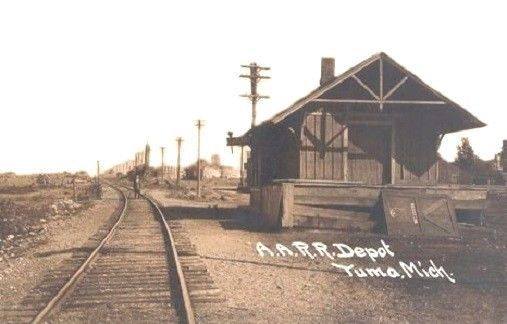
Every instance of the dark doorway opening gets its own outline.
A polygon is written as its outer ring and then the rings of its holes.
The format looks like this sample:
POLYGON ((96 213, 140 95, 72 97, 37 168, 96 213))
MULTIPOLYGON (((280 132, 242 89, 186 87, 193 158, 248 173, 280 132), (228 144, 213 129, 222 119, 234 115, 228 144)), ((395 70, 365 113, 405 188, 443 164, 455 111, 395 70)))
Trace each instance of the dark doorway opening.
POLYGON ((376 126, 364 124, 358 124, 349 126, 349 134, 348 163, 350 180, 372 184, 391 184, 391 127, 387 126, 376 126))

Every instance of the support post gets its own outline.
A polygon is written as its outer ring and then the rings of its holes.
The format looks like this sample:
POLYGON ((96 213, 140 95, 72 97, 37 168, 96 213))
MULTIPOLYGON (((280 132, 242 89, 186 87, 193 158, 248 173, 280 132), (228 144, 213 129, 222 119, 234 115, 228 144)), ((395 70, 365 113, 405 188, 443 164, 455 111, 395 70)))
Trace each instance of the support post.
POLYGON ((396 131, 396 126, 397 124, 396 119, 393 123, 391 130, 391 184, 395 185, 396 181, 396 131))
POLYGON ((244 147, 242 144, 241 148, 240 163, 240 186, 243 187, 245 186, 244 181, 244 147))
POLYGON ((100 163, 101 162, 97 161, 97 185, 100 185, 100 163))
POLYGON ((181 144, 183 140, 182 137, 178 137, 176 138, 177 144, 177 159, 176 178, 176 186, 179 187, 180 185, 180 180, 181 168, 180 164, 181 160, 180 161, 181 148, 181 144))
POLYGON ((197 159, 197 197, 200 198, 201 196, 201 160, 200 156, 201 140, 201 129, 204 125, 203 121, 199 119, 196 123, 196 124, 198 131, 198 138, 197 159))
POLYGON ((349 125, 344 125, 345 129, 343 130, 342 139, 342 145, 343 149, 342 158, 342 165, 343 181, 348 181, 349 176, 348 173, 348 153, 349 139, 348 141, 349 125))
POLYGON ((281 224, 282 228, 290 228, 294 226, 293 210, 294 208, 294 183, 282 183, 282 207, 281 224))
POLYGON ((161 181, 163 184, 164 180, 164 153, 165 147, 161 147, 161 181))
POLYGON ((96 188, 97 192, 97 199, 101 199, 102 195, 102 191, 100 183, 100 163, 101 162, 97 161, 97 184, 96 188))

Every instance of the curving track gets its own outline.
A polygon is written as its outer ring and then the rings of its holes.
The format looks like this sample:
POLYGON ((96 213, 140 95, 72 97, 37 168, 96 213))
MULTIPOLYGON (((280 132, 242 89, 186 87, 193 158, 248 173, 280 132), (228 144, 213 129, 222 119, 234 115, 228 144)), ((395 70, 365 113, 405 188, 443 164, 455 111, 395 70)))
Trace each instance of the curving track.
POLYGON ((194 323, 195 321, 172 233, 160 210, 153 201, 146 197, 139 199, 129 199, 128 192, 115 187, 121 195, 123 204, 116 222, 103 233, 101 240, 93 239, 96 244, 85 255, 79 253, 79 267, 73 259, 45 280, 58 282, 56 287, 49 282, 44 283, 39 289, 42 293, 28 298, 23 302, 31 307, 30 311, 21 310, 19 321, 29 321, 33 323, 50 322, 171 322, 194 323))

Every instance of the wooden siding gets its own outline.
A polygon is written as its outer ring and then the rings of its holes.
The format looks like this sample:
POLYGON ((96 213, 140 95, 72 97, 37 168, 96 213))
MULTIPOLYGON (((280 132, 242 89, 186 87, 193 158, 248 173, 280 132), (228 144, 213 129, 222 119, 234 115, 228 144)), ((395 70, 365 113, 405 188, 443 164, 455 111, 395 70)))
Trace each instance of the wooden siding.
POLYGON ((343 180, 343 135, 345 131, 343 123, 340 123, 336 115, 330 112, 322 111, 324 112, 310 113, 304 119, 301 130, 300 169, 300 178, 305 179, 343 180))
POLYGON ((349 147, 348 152, 349 180, 354 181, 371 184, 377 184, 390 183, 390 128, 386 127, 379 127, 363 125, 352 125, 349 129, 349 147))

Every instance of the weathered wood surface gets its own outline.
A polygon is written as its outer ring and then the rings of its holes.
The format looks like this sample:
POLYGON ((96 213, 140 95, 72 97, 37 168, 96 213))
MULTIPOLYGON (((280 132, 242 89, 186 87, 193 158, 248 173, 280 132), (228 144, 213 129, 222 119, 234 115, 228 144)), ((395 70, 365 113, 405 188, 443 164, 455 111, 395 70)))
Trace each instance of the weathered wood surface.
MULTIPOLYGON (((383 186, 363 185, 351 183, 334 183, 327 181, 306 181, 294 180, 280 181, 261 188, 252 188, 250 200, 252 208, 266 225, 272 227, 314 227, 347 230, 365 230, 370 231, 374 228, 378 229, 383 221, 379 222, 376 206, 379 202, 381 189, 395 190, 406 196, 415 197, 416 211, 419 215, 419 209, 433 209, 432 205, 419 198, 436 195, 442 199, 458 199, 453 201, 455 209, 474 210, 481 210, 485 200, 480 198, 486 196, 486 188, 468 187, 399 186, 383 186)), ((410 231, 403 231, 403 235, 411 235, 410 231)), ((444 222, 444 228, 450 224, 444 222)), ((419 235, 424 232, 419 228, 419 235)), ((411 210, 404 211, 410 215, 411 210)), ((451 228, 455 221, 451 221, 451 228)), ((436 206, 441 209, 445 206, 436 206)))
POLYGON ((288 228, 293 227, 294 223, 294 185, 285 183, 286 184, 282 184, 282 202, 281 227, 288 228))
POLYGON ((334 114, 325 110, 319 113, 311 113, 305 116, 301 129, 300 166, 299 177, 305 179, 323 179, 336 180, 343 179, 343 160, 344 144, 343 137, 346 129, 334 114))
POLYGON ((261 221, 264 226, 272 228, 287 227, 293 227, 293 184, 284 183, 286 184, 274 184, 251 190, 250 197, 250 206, 252 210, 261 221))
POLYGON ((271 186, 266 186, 261 189, 261 211, 263 224, 268 227, 279 227, 282 211, 282 185, 269 185, 271 186))
POLYGON ((378 201, 378 197, 364 197, 351 195, 329 196, 300 195, 294 196, 294 201, 296 204, 315 205, 338 206, 352 206, 365 207, 369 208, 374 206, 378 201))
POLYGON ((298 227, 309 228, 318 228, 335 229, 349 231, 372 231, 375 225, 374 221, 368 220, 362 220, 360 219, 356 220, 352 219, 346 220, 340 217, 336 217, 318 216, 305 214, 303 215, 294 215, 294 225, 298 227))
POLYGON ((487 196, 484 215, 484 219, 486 227, 491 228, 499 232, 503 237, 507 237, 507 189, 502 190, 493 190, 489 191, 487 196))
POLYGON ((256 213, 260 213, 261 211, 261 190, 258 188, 250 188, 250 202, 249 204, 251 209, 256 213))
POLYGON ((378 127, 363 125, 354 125, 350 127, 349 134, 348 165, 349 169, 348 172, 349 180, 372 184, 386 184, 391 182, 390 165, 390 142, 391 138, 390 133, 390 128, 384 127, 378 127))
POLYGON ((436 236, 461 237, 457 223, 454 205, 450 199, 444 195, 435 195, 416 193, 410 193, 391 190, 383 190, 381 197, 388 234, 393 235, 436 236))

